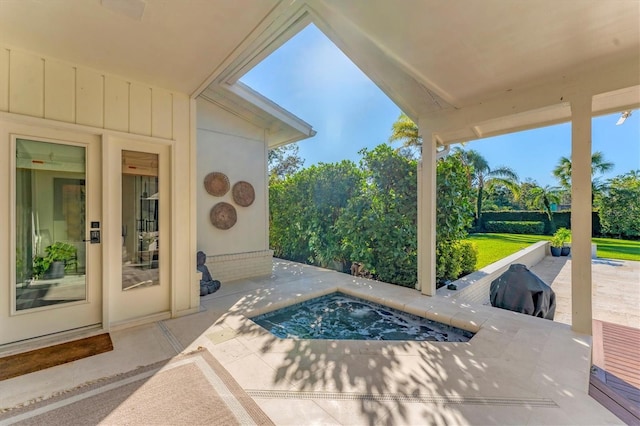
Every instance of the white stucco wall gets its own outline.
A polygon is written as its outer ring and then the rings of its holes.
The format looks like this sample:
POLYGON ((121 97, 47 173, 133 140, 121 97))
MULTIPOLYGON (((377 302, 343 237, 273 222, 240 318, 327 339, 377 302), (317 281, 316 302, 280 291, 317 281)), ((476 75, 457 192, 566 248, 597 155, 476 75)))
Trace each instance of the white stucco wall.
POLYGON ((225 284, 231 281, 249 277, 269 274, 272 269, 272 252, 268 246, 268 190, 265 130, 245 120, 206 100, 201 99, 197 101, 197 167, 196 176, 197 222, 197 249, 207 253, 207 265, 213 277, 225 284), (204 180, 207 174, 213 172, 222 172, 229 178, 230 188, 239 181, 249 182, 255 190, 255 200, 249 207, 238 206, 233 200, 231 190, 221 197, 216 197, 209 194, 204 187, 204 180), (214 227, 210 220, 210 211, 218 202, 226 202, 235 207, 237 214, 237 223, 229 229, 223 230, 214 227))
POLYGON ((268 217, 266 148, 264 130, 228 112, 206 100, 197 100, 197 176, 196 180, 197 216, 197 249, 205 252, 209 257, 214 256, 264 251, 268 249, 268 217), (204 180, 207 174, 212 172, 221 172, 228 176, 231 188, 238 181, 248 181, 255 189, 255 201, 249 207, 241 207, 234 203, 231 190, 221 197, 216 197, 209 194, 204 187, 204 180), (234 206, 237 213, 237 223, 229 230, 220 230, 212 225, 210 219, 210 211, 215 204, 224 201, 234 206))

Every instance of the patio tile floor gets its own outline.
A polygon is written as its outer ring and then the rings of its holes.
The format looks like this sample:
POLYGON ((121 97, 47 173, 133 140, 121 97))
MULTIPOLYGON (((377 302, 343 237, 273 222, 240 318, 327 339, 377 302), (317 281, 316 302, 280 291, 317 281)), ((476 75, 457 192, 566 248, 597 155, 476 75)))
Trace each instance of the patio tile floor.
MULTIPOLYGON (((593 284, 592 303, 593 318, 601 321, 610 322, 640 329, 640 262, 605 259, 592 259, 592 280, 593 284)), ((554 257, 548 256, 530 269, 546 283, 552 287, 556 295, 556 314, 553 321, 571 324, 571 257, 554 257)))
POLYGON ((201 298, 203 310, 197 314, 112 332, 114 351, 13 379, 0 383, 0 408, 12 406, 70 388, 86 382, 125 371, 201 347, 210 351, 248 392, 277 425, 327 424, 621 424, 616 417, 587 395, 592 338, 572 332, 566 324, 533 318, 486 306, 459 305, 448 300, 427 297, 414 290, 372 281, 314 267, 275 260, 273 276, 225 283, 218 293, 201 298), (328 341, 301 341, 275 338, 245 318, 278 306, 338 289, 381 302, 395 299, 447 322, 478 327, 478 334, 467 343, 328 341))

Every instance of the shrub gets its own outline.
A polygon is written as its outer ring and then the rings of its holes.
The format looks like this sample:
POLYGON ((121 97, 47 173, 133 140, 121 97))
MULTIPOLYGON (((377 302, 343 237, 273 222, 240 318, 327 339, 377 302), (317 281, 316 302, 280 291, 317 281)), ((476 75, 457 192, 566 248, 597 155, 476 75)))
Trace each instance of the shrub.
POLYGON ((607 234, 621 238, 633 238, 637 239, 640 235, 640 204, 638 201, 640 198, 640 170, 635 170, 608 180, 606 188, 598 199, 599 210, 599 217, 602 224, 602 230, 607 234))
POLYGON ((456 249, 456 242, 444 241, 436 245, 436 279, 438 288, 444 286, 447 281, 455 279, 462 274, 461 257, 456 249))
POLYGON ((459 241, 451 242, 447 241, 439 244, 436 249, 436 259, 437 263, 436 272, 437 287, 442 287, 448 281, 457 279, 462 276, 470 273, 476 270, 477 256, 477 249, 473 243, 466 241, 459 241))
POLYGON ((459 243, 459 247, 461 258, 461 263, 462 275, 465 275, 475 271, 476 269, 477 260, 478 252, 476 246, 472 242, 466 241, 462 241, 459 243))
POLYGON ((412 288, 415 286, 417 271, 417 238, 416 234, 417 210, 417 161, 403 157, 386 145, 381 145, 372 150, 362 150, 361 168, 366 177, 366 182, 358 193, 352 196, 337 222, 334 229, 339 235, 343 251, 351 261, 359 262, 379 280, 412 288))
POLYGON ((485 227, 488 232, 499 233, 522 234, 532 234, 539 235, 544 233, 545 227, 545 223, 541 221, 485 221, 485 227))
POLYGON ((342 212, 351 198, 358 193, 362 184, 362 174, 354 163, 346 160, 339 163, 314 165, 282 180, 273 180, 270 184, 269 192, 270 224, 270 244, 275 256, 295 261, 329 267, 333 261, 347 261, 347 256, 343 253, 339 236, 335 231, 335 225, 342 212))
MULTIPOLYGON (((330 266, 337 262, 344 264, 357 261, 378 280, 414 288, 417 276, 417 161, 404 157, 384 143, 372 150, 363 150, 359 168, 350 162, 317 165, 280 179, 272 179, 270 183, 270 245, 276 257, 323 266, 330 266)), ((463 262, 460 252, 458 241, 466 237, 473 215, 469 170, 458 152, 437 161, 437 203, 436 218, 438 263, 437 274, 442 280, 456 279, 472 260, 472 255, 468 252, 463 262)))

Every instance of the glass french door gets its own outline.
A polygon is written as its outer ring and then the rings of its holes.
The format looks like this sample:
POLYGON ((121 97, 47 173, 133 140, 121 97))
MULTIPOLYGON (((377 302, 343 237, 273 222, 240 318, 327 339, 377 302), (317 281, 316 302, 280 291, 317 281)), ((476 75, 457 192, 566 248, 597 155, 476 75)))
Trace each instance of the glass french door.
POLYGON ((74 140, 58 140, 28 136, 12 136, 12 146, 15 157, 13 175, 14 210, 13 215, 15 256, 9 320, 15 327, 9 327, 10 336, 3 336, 2 340, 17 341, 100 324, 102 320, 100 188, 100 150, 98 137, 81 136, 74 140))
POLYGON ((157 285, 160 285, 160 205, 167 202, 160 199, 159 161, 159 154, 126 150, 122 150, 122 157, 122 263, 122 290, 125 291, 157 285))
POLYGON ((156 315, 165 315, 171 311, 171 222, 171 211, 170 146, 161 144, 111 137, 108 142, 107 155, 111 164, 120 166, 109 170, 114 176, 108 180, 112 187, 108 194, 110 213, 106 219, 110 223, 108 237, 110 241, 119 241, 119 245, 110 245, 108 255, 111 260, 109 273, 113 276, 109 281, 109 320, 113 322, 125 322, 135 318, 143 318, 156 315))

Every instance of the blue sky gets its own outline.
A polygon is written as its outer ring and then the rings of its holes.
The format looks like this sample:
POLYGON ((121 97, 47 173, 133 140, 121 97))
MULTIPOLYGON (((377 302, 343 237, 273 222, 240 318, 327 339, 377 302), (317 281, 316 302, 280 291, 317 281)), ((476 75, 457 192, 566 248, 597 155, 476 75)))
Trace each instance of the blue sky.
MULTIPOLYGON (((321 162, 330 163, 348 159, 358 162, 360 158, 358 151, 363 148, 372 148, 387 141, 393 124, 400 114, 401 110, 329 40, 315 26, 310 25, 245 75, 241 81, 307 122, 318 132, 316 136, 298 143, 305 167, 321 162)), ((493 168, 503 165, 513 168, 519 175, 521 180, 532 178, 542 185, 558 185, 551 172, 561 156, 570 156, 571 123, 558 125, 469 142, 465 147, 480 152, 493 168)), ((622 126, 615 126, 619 114, 597 117, 593 119, 592 151, 602 151, 606 160, 615 163, 614 171, 602 177, 608 178, 640 168, 640 111, 635 110, 622 126)))

